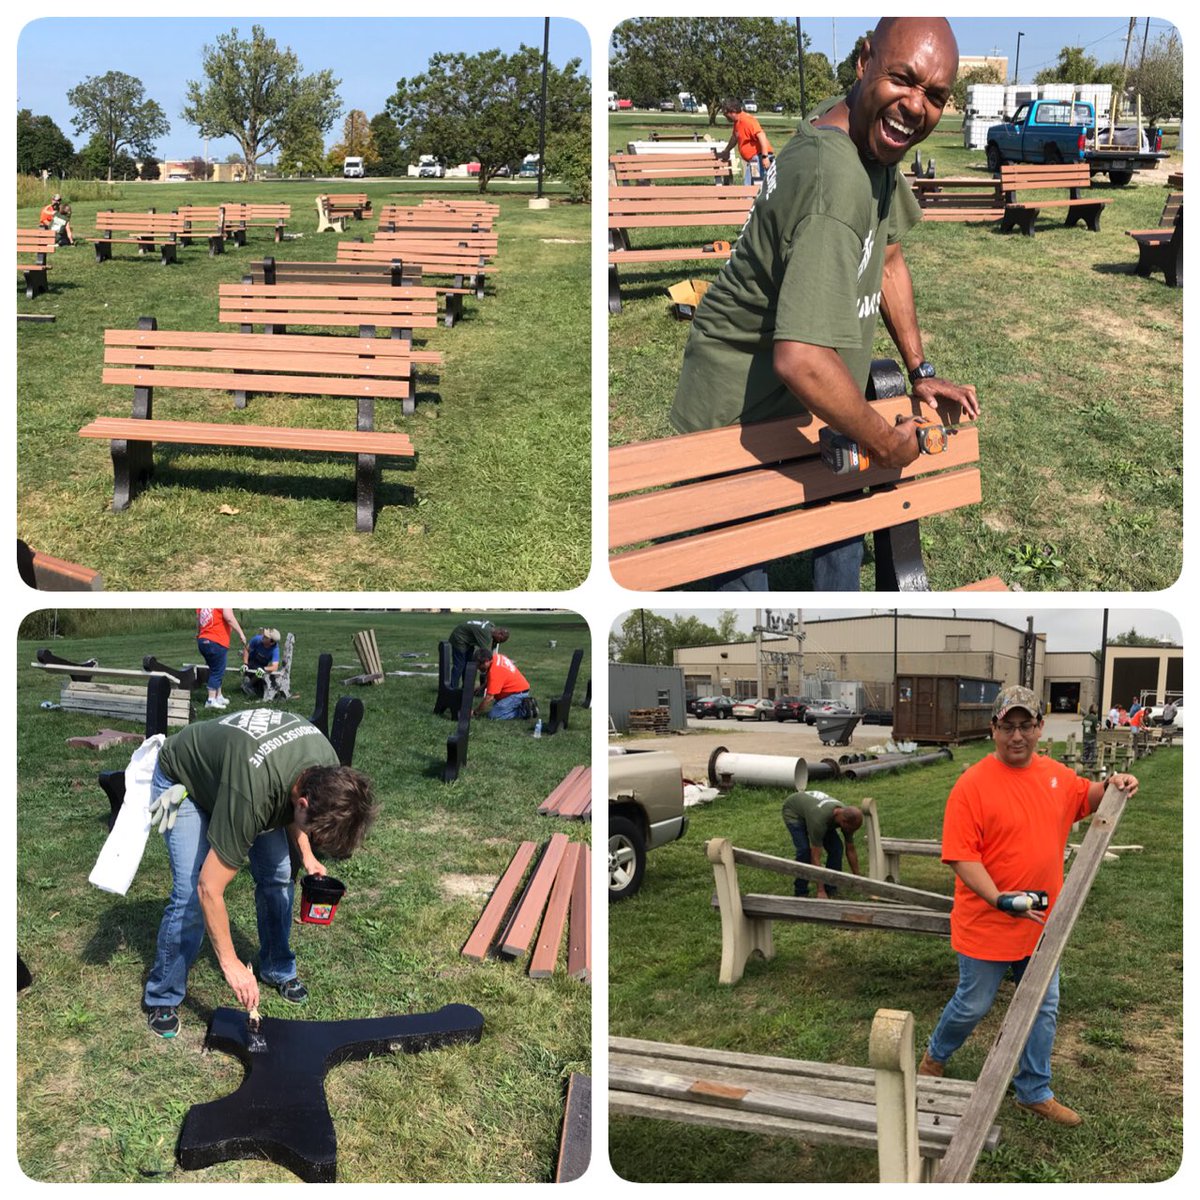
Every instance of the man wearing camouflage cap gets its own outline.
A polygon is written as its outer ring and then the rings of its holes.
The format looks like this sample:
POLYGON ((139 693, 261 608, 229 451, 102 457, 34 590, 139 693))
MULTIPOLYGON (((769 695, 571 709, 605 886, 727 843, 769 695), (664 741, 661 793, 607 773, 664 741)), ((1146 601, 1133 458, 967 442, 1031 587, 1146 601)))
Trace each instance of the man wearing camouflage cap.
MULTIPOLYGON (((1094 813, 1109 783, 1135 795, 1139 782, 1130 774, 1113 775, 1105 782, 1091 782, 1036 750, 1043 727, 1040 699, 1032 690, 1015 685, 1002 690, 994 703, 991 723, 994 751, 962 774, 950 793, 944 817, 941 859, 956 872, 954 906, 951 916, 951 943, 959 958, 959 987, 944 1010, 919 1067, 919 1075, 943 1076, 946 1062, 990 1010, 1000 984, 1009 971, 1019 984, 1047 917, 1062 890, 1065 846, 1072 824, 1094 813), (1046 892, 1046 908, 1029 908, 1028 892, 1046 892)), ((1018 1107, 1059 1125, 1080 1125, 1081 1116, 1055 1099, 1050 1087, 1050 1065, 1057 1020, 1059 980, 1056 969, 1024 1048, 1013 1080, 1018 1107)))

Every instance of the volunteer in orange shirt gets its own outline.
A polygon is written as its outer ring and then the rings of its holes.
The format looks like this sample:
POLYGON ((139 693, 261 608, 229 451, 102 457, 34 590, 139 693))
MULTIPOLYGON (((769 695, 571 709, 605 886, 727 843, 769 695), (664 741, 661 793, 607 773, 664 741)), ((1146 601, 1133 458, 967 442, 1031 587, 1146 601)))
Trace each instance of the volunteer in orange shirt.
MULTIPOLYGON (((1088 781, 1069 768, 1036 752, 1043 725, 1039 697, 1027 688, 1016 686, 1003 689, 995 701, 991 725, 995 750, 960 776, 946 804, 941 857, 957 875, 951 923, 951 944, 958 954, 959 984, 936 1026, 917 1073, 941 1077, 945 1064, 990 1009, 1000 984, 1010 970, 1019 984, 1039 938, 1046 915, 1062 890, 1064 853, 1071 824, 1094 813, 1109 783, 1135 794, 1139 784, 1131 774, 1112 775, 1105 783, 1088 781), (1043 891, 1049 896, 1048 910, 1023 909, 1026 891, 1043 891)), ((1057 1019, 1059 980, 1056 969, 1024 1048, 1013 1080, 1018 1107, 1061 1125, 1079 1125, 1083 1118, 1054 1098, 1050 1086, 1050 1066, 1057 1019)))
POLYGON ((769 157, 773 159, 773 149, 757 118, 745 111, 741 100, 731 99, 724 102, 723 111, 734 127, 725 148, 718 155, 728 161, 732 148, 736 144, 745 168, 744 182, 748 187, 753 181, 753 164, 758 163, 760 180, 765 176, 769 157))
POLYGON ((483 698, 473 711, 473 716, 480 717, 485 715, 494 720, 510 720, 536 716, 536 706, 530 695, 530 685, 513 660, 496 650, 489 660, 480 661, 480 671, 487 671, 483 698))
POLYGON ((196 608, 197 628, 197 648, 209 667, 208 694, 205 707, 222 709, 228 707, 229 700, 222 695, 221 686, 225 671, 230 640, 231 629, 236 630, 244 648, 248 642, 232 608, 205 608, 196 608))

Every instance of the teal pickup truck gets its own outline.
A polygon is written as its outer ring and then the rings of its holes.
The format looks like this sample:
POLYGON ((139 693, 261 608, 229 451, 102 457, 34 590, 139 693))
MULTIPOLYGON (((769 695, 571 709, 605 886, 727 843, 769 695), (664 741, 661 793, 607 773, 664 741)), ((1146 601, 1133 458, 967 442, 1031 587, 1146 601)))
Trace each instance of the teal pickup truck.
MULTIPOLYGON (((1136 127, 1117 128, 1112 144, 1096 144, 1094 107, 1090 102, 1042 99, 1023 103, 1009 121, 989 127, 986 146, 988 168, 996 173, 1004 163, 1065 163, 1087 161, 1091 174, 1106 173, 1114 185, 1123 186, 1130 182, 1135 170, 1153 169, 1167 154, 1161 150, 1161 131, 1154 130, 1151 145, 1136 127)), ((1100 143, 1108 143, 1105 134, 1101 131, 1100 143)))

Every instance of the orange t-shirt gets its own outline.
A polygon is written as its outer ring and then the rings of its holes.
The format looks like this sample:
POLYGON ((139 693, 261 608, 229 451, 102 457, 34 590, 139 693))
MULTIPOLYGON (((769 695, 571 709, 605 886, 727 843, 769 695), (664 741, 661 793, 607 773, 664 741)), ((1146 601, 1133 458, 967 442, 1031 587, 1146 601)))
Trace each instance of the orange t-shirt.
POLYGON ((43 207, 40 214, 39 221, 40 226, 48 227, 52 224, 54 219, 57 214, 57 211, 54 205, 51 203, 43 207))
POLYGON ((487 678, 486 694, 496 699, 530 690, 528 682, 512 660, 503 654, 497 652, 493 654, 487 678))
POLYGON ((197 638, 207 640, 226 647, 230 646, 231 627, 225 619, 223 610, 219 608, 197 608, 197 638))
POLYGON ((1130 719, 1130 725, 1139 728, 1143 727, 1148 717, 1148 712, 1147 708, 1143 707, 1130 719))
MULTIPOLYGON (((950 793, 943 820, 942 862, 966 861, 981 862, 1000 891, 1043 890, 1049 894, 1051 910, 1063 886, 1063 856, 1071 825, 1088 815, 1087 795, 1090 782, 1046 756, 1037 755, 1026 768, 1010 767, 991 754, 962 774, 950 793)), ((1031 954, 1043 929, 1038 923, 999 911, 980 898, 956 877, 950 942, 958 953, 988 961, 1017 961, 1031 954)))
MULTIPOLYGON (((743 112, 734 117, 733 130, 737 139, 738 151, 743 161, 747 162, 760 153, 758 135, 763 132, 760 122, 751 114, 743 112)), ((772 152, 772 148, 764 133, 767 154, 772 152)))

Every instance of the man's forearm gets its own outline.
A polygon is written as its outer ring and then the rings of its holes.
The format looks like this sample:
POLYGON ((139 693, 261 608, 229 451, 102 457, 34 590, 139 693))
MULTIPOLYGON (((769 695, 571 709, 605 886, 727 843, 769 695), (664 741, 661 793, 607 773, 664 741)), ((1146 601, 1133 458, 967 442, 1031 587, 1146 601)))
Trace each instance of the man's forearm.
POLYGON ((850 867, 853 874, 858 875, 862 874, 860 868, 856 846, 851 842, 847 842, 845 847, 846 855, 846 860, 850 867))
POLYGON ((218 890, 201 884, 197 888, 207 933, 222 971, 228 970, 232 964, 241 964, 234 950, 227 909, 224 900, 223 889, 218 890))
POLYGON ((316 861, 307 833, 293 824, 286 827, 287 836, 298 852, 307 872, 309 869, 309 864, 316 861))
POLYGON ((485 715, 493 706, 496 698, 487 694, 475 709, 473 713, 477 716, 485 715))
POLYGON ((880 312, 886 327, 902 358, 906 370, 911 370, 924 361, 924 351, 918 324, 911 276, 899 244, 887 248, 881 289, 880 312))
POLYGON ((1001 892, 982 863, 974 861, 954 861, 951 865, 956 874, 970 890, 994 907, 1001 892))

